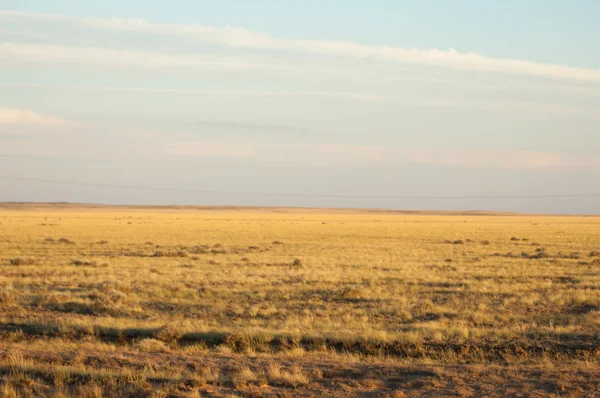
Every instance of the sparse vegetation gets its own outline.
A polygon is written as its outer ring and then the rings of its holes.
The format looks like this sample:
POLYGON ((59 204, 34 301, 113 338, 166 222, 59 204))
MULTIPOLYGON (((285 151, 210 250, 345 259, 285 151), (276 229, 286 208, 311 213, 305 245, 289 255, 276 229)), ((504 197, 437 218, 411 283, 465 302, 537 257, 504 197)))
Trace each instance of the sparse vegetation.
POLYGON ((9 260, 10 265, 20 266, 21 265, 32 265, 36 263, 35 259, 29 258, 14 258, 9 260))
POLYGON ((43 209, 54 238, 39 223, 39 210, 5 209, 0 214, 0 396, 226 396, 232 394, 251 396, 442 396, 450 390, 464 395, 593 396, 599 389, 600 303, 600 217, 540 217, 496 216, 408 215, 389 213, 312 210, 308 211, 149 209, 73 209, 43 209))

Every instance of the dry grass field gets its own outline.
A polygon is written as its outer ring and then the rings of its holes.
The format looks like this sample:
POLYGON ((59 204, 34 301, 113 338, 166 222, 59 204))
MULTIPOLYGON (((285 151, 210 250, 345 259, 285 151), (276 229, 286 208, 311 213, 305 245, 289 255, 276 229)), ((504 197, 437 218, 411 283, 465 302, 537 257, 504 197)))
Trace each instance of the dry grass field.
POLYGON ((600 396, 600 217, 565 217, 470 214, 431 214, 338 210, 203 208, 121 208, 50 205, 0 205, 0 396, 84 397, 313 396, 365 397, 456 396, 600 396))

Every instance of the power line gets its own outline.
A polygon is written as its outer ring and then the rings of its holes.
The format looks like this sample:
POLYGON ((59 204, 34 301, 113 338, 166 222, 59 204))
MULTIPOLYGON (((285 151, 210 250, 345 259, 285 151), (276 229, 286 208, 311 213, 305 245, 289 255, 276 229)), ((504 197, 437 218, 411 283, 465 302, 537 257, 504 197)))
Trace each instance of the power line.
POLYGON ((600 193, 582 194, 559 194, 537 195, 494 195, 472 196, 390 196, 368 195, 339 195, 317 194, 287 193, 263 192, 251 192, 208 190, 197 190, 141 186, 89 183, 81 182, 24 177, 4 176, 0 175, 0 179, 47 183, 78 186, 139 190, 171 192, 211 194, 275 197, 295 197, 318 198, 345 199, 374 199, 419 200, 424 199, 441 200, 445 199, 450 200, 468 200, 509 199, 541 199, 564 198, 585 198, 600 197, 600 193))

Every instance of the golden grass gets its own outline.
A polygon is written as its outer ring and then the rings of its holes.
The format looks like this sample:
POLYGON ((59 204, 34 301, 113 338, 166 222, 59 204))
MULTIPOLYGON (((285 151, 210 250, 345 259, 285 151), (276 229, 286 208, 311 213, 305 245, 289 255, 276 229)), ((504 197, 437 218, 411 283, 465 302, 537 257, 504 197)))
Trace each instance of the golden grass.
MULTIPOLYGON (((596 366, 600 336, 600 217, 399 214, 385 212, 261 209, 128 209, 48 206, 0 209, 0 323, 5 349, 13 350, 24 343, 50 355, 64 355, 70 351, 164 356, 213 355, 276 359, 267 370, 247 367, 196 372, 207 383, 230 383, 242 389, 267 383, 278 388, 309 388, 312 379, 304 368, 281 365, 282 361, 310 361, 320 357, 353 364, 368 358, 436 364, 547 364, 576 360, 596 366), (44 344, 48 337, 58 345, 44 344)), ((20 386, 13 381, 0 386, 7 397, 20 386)), ((86 382, 85 396, 104 394, 86 382)), ((173 381, 187 372, 164 375, 173 381)), ((382 384, 364 381, 360 388, 382 384)), ((139 385, 133 391, 144 391, 143 382, 139 385)))

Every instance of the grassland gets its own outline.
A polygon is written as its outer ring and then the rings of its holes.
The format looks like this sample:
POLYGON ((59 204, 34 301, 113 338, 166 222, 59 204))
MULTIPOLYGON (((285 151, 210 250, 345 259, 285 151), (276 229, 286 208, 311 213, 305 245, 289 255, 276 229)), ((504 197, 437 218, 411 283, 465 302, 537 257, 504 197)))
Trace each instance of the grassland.
POLYGON ((282 209, 118 208, 107 207, 6 205, 0 208, 0 396, 142 396, 292 396, 600 396, 600 217, 565 217, 470 214, 442 214, 282 209))

